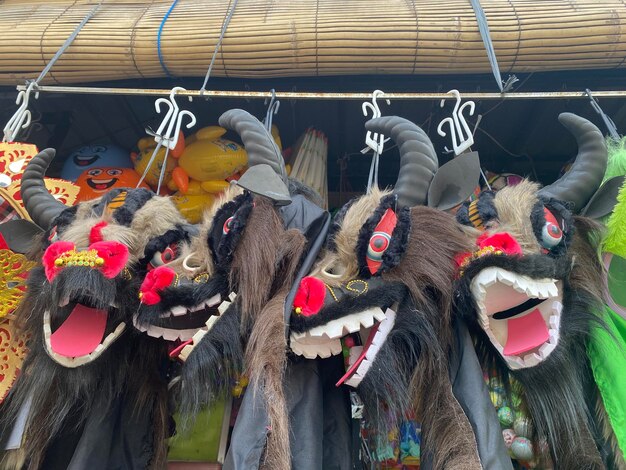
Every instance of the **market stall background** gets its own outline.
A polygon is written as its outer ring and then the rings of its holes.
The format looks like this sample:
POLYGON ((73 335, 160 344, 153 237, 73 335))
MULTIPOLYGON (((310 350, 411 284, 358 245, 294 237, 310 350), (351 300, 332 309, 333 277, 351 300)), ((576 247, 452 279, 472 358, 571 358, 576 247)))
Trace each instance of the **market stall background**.
MULTIPOLYGON (((558 114, 564 111, 574 112, 589 119, 606 132, 602 119, 594 110, 583 90, 623 90, 626 86, 626 78, 621 70, 605 70, 522 74, 515 92, 556 91, 551 99, 503 99, 476 100, 477 110, 469 122, 472 127, 478 114, 483 116, 475 135, 474 149, 479 151, 483 168, 496 172, 513 172, 547 183, 554 180, 575 151, 575 142, 557 121, 558 114), (580 98, 559 98, 559 91, 579 93, 580 98)), ((58 176, 64 160, 76 148, 91 144, 114 143, 130 152, 141 138, 146 136, 146 127, 157 128, 160 118, 154 110, 154 96, 145 96, 41 93, 39 99, 30 101, 34 123, 25 135, 40 148, 55 147, 59 155, 49 173, 58 176)), ((314 127, 328 136, 328 178, 330 207, 337 207, 365 188, 371 156, 359 153, 364 146, 365 132, 360 100, 283 100, 274 119, 285 147, 290 147, 307 128, 314 127)), ((495 85, 491 75, 416 76, 356 76, 253 80, 216 78, 210 80, 211 89, 267 92, 271 87, 279 91, 369 93, 377 87, 387 92, 444 92, 455 87, 462 92, 494 92, 495 85)), ((451 113, 453 102, 451 98, 442 109, 438 100, 392 100, 389 106, 382 99, 379 103, 383 115, 396 114, 422 125, 432 139, 442 161, 449 159, 443 148, 450 145, 449 138, 437 135, 437 124, 451 113)), ((195 98, 191 103, 179 96, 179 101, 196 114, 199 123, 186 133, 191 134, 203 126, 216 125, 220 114, 229 108, 240 107, 262 119, 267 109, 263 99, 195 98)), ((199 87, 199 78, 188 78, 96 83, 89 85, 155 89, 166 89, 178 84, 194 90, 199 87)), ((392 185, 398 170, 399 158, 396 149, 388 146, 381 158, 379 180, 381 186, 392 185)), ((626 125, 626 103, 623 98, 602 98, 598 101, 605 113, 613 119, 619 131, 626 125)), ((15 90, 6 86, 0 93, 0 119, 6 123, 15 110, 15 90)))

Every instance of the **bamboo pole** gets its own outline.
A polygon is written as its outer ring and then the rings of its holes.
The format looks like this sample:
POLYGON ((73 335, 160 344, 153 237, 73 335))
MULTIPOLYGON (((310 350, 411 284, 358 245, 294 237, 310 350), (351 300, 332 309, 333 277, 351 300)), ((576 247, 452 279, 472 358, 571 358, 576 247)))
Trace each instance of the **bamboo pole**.
MULTIPOLYGON (((465 0, 434 2, 430 0, 388 0, 376 3, 366 0, 301 0, 239 0, 213 68, 213 76, 251 78, 353 74, 430 74, 490 72, 490 67, 470 3, 465 0)), ((579 69, 626 68, 626 2, 619 0, 547 0, 540 2, 521 0, 481 0, 502 73, 579 69)), ((150 3, 127 0, 106 0, 50 72, 46 83, 66 84, 93 81, 166 76, 157 52, 157 34, 172 0, 155 0, 150 3)), ((16 84, 37 75, 84 16, 97 2, 93 0, 5 0, 0 5, 0 85, 16 84)), ((210 61, 229 3, 222 0, 179 0, 163 27, 159 45, 164 63, 174 76, 203 77, 210 61)))

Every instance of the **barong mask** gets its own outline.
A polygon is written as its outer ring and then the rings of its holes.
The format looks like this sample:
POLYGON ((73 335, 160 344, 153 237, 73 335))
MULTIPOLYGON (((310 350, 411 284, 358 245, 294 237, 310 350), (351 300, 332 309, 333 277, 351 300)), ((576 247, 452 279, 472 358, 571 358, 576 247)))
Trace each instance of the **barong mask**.
MULTIPOLYGON (((49 443, 70 421, 79 427, 95 408, 106 409, 124 393, 134 394, 147 411, 160 391, 157 366, 160 355, 160 348, 134 334, 131 327, 132 316, 138 307, 137 286, 132 281, 136 265, 150 239, 185 222, 169 198, 160 197, 145 189, 115 189, 99 199, 68 208, 55 199, 46 188, 43 177, 56 152, 48 148, 32 159, 22 177, 22 193, 24 204, 33 221, 43 228, 44 232, 33 248, 32 257, 41 261, 30 273, 27 291, 16 314, 30 340, 28 353, 21 375, 4 404, 2 416, 2 439, 6 438, 20 409, 28 399, 32 399, 22 449, 34 468, 39 465, 49 443)), ((155 462, 164 457, 160 427, 155 432, 155 462)))
POLYGON ((595 415, 595 404, 586 405, 590 374, 585 349, 591 330, 601 322, 595 314, 600 311, 602 269, 599 262, 597 226, 589 219, 573 215, 606 205, 612 195, 598 190, 606 168, 607 153, 603 136, 591 122, 572 114, 563 112, 558 119, 578 141, 578 155, 570 171, 554 183, 543 188, 526 180, 515 186, 508 186, 496 193, 485 191, 474 201, 465 204, 456 214, 461 223, 477 229, 475 250, 458 258, 460 269, 456 298, 457 309, 467 318, 476 338, 478 352, 486 368, 494 367, 507 384, 510 375, 519 382, 523 404, 533 421, 536 439, 547 441, 557 468, 595 468, 600 466, 592 435, 597 432, 588 416, 595 415))
POLYGON ((466 250, 470 240, 452 217, 442 212, 462 202, 477 184, 479 168, 477 154, 462 155, 439 168, 436 153, 427 135, 413 123, 398 117, 385 117, 366 122, 366 129, 391 137, 399 147, 401 161, 399 176, 393 192, 374 190, 343 207, 336 216, 330 231, 326 253, 311 274, 300 283, 290 321, 290 346, 294 353, 310 358, 341 354, 344 348, 349 359, 347 374, 338 381, 356 388, 364 403, 366 420, 384 435, 389 414, 399 421, 415 411, 423 423, 422 429, 435 450, 435 468, 480 468, 470 425, 452 394, 446 366, 451 339, 450 307, 456 255, 466 250))
POLYGON ((238 132, 249 156, 249 168, 239 181, 228 189, 206 214, 199 227, 180 230, 169 237, 159 237, 148 244, 143 261, 148 270, 140 290, 141 305, 135 319, 135 327, 151 335, 173 341, 171 356, 183 360, 178 397, 183 415, 192 416, 201 405, 209 403, 218 395, 227 392, 236 376, 243 372, 244 343, 252 328, 257 314, 261 311, 269 299, 283 284, 293 279, 307 240, 300 230, 287 228, 279 207, 294 200, 293 205, 307 204, 302 200, 306 191, 287 179, 283 160, 271 136, 257 119, 243 110, 230 110, 220 118, 220 125, 238 132))

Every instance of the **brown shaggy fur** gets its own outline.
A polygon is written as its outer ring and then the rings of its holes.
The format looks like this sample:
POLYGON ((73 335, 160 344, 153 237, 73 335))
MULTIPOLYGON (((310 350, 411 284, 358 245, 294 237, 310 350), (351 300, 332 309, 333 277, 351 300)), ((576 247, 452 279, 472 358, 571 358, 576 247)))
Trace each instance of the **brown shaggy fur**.
POLYGON ((273 469, 290 467, 289 421, 286 401, 283 388, 283 378, 287 360, 287 343, 285 335, 284 305, 287 294, 295 276, 300 259, 305 247, 306 238, 298 230, 289 230, 282 233, 280 240, 280 248, 276 262, 276 274, 275 285, 279 290, 260 312, 256 318, 246 350, 246 362, 252 390, 263 390, 270 425, 263 467, 273 469))
POLYGON ((270 294, 274 278, 277 258, 277 254, 281 249, 282 241, 281 236, 284 232, 283 224, 271 201, 265 198, 255 198, 255 206, 249 217, 242 237, 234 253, 230 273, 230 284, 241 300, 242 314, 241 320, 243 331, 247 331, 254 322, 253 318, 264 306, 270 294))
MULTIPOLYGON (((424 207, 411 208, 412 225, 409 244, 400 264, 382 276, 385 280, 405 283, 417 305, 433 301, 426 296, 434 295, 437 300, 437 316, 426 320, 434 327, 444 351, 449 352, 451 345, 451 324, 452 282, 456 269, 454 255, 471 250, 472 242, 447 213, 424 207), (430 294, 424 290, 427 286, 431 289, 430 294)), ((460 405, 453 395, 447 369, 446 356, 434 355, 424 349, 411 381, 411 395, 415 413, 422 419, 422 430, 425 439, 433 450, 433 469, 482 469, 472 427, 460 405)))
POLYGON ((452 216, 437 210, 420 206, 411 209, 411 231, 407 248, 399 265, 387 273, 382 273, 382 278, 389 281, 401 282, 407 286, 415 303, 419 305, 431 301, 424 289, 428 287, 434 291, 440 315, 436 318, 428 318, 429 322, 434 325, 436 330, 440 336, 440 342, 448 348, 451 340, 449 336, 453 289, 452 284, 457 268, 454 258, 457 254, 471 251, 473 242, 454 220, 452 216))
POLYGON ((492 233, 507 232, 517 240, 525 254, 536 254, 541 253, 541 247, 533 231, 533 227, 529 222, 529 216, 538 200, 537 195, 540 186, 536 183, 526 180, 524 180, 517 185, 513 186, 508 186, 499 191, 494 201, 500 223, 498 227, 488 227, 492 233))

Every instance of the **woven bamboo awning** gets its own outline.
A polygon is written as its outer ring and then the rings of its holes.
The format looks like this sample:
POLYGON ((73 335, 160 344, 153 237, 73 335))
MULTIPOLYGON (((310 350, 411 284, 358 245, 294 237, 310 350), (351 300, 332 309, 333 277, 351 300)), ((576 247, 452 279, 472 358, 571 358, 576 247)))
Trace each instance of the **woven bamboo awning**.
MULTIPOLYGON (((212 75, 247 78, 361 74, 408 74, 489 73, 491 69, 469 0, 388 0, 378 1, 352 0, 239 0, 217 56, 212 75)), ((204 77, 225 17, 231 2, 222 0, 179 0, 163 23, 172 1, 155 0, 143 2, 124 0, 103 0, 100 8, 48 74, 44 82, 58 84, 167 76, 163 63, 173 76, 204 77), (156 38, 162 24, 160 42, 156 38)), ((610 0, 482 0, 501 73, 516 72, 618 68, 626 66, 626 2, 610 0)), ((58 0, 32 1, 5 0, 0 7, 0 84, 13 85, 36 77, 74 29, 97 2, 58 0)))

